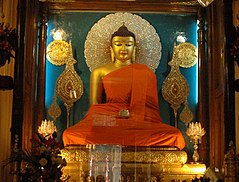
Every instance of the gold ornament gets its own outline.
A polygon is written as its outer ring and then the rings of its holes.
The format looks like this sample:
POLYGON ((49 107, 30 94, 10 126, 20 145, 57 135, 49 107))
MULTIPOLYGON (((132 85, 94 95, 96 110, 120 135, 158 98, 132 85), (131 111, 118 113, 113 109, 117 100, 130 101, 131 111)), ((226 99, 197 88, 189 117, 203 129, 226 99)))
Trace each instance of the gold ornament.
POLYGON ((38 126, 38 133, 42 135, 44 136, 42 137, 49 138, 53 138, 53 136, 52 136, 54 132, 57 132, 56 125, 55 127, 54 121, 48 120, 43 120, 40 126, 38 126))
POLYGON ((182 43, 176 46, 174 50, 175 54, 175 59, 179 60, 180 62, 180 66, 184 68, 188 68, 194 66, 197 62, 197 49, 193 44, 185 42, 186 43, 182 43))
POLYGON ((55 65, 60 66, 66 63, 67 57, 69 53, 69 48, 68 50, 69 45, 66 41, 60 40, 54 40, 54 41, 50 43, 47 47, 46 53, 48 61, 55 65))
POLYGON ((48 110, 48 113, 50 117, 52 117, 54 122, 55 122, 57 118, 61 115, 61 110, 59 106, 56 101, 57 99, 56 98, 56 94, 54 93, 53 101, 51 105, 48 110))
POLYGON ((192 121, 194 116, 192 112, 188 106, 188 102, 187 99, 184 103, 184 107, 181 113, 180 114, 180 120, 185 123, 186 126, 192 121))
POLYGON ((160 164, 171 164, 176 165, 174 164, 179 164, 181 165, 186 163, 187 161, 187 153, 184 151, 175 150, 171 148, 166 148, 165 150, 162 148, 151 148, 149 147, 144 149, 138 148, 137 149, 133 148, 125 147, 127 148, 122 147, 122 149, 123 150, 119 149, 121 146, 100 145, 96 145, 94 149, 85 148, 84 146, 71 146, 65 147, 61 151, 62 155, 67 161, 68 162, 79 162, 86 163, 86 164, 90 161, 89 155, 94 156, 94 160, 97 161, 105 161, 106 156, 110 156, 110 159, 114 159, 115 155, 112 151, 116 151, 116 147, 118 151, 119 150, 121 156, 121 162, 126 164, 126 163, 130 164, 132 163, 145 164, 149 163, 160 164))
POLYGON ((69 127, 69 118, 70 110, 73 105, 73 103, 80 99, 83 93, 83 85, 82 81, 80 77, 77 73, 74 68, 74 63, 75 65, 76 61, 73 57, 72 52, 72 48, 70 43, 69 46, 69 54, 66 63, 66 67, 62 74, 58 77, 56 85, 56 91, 59 97, 64 103, 67 109, 67 127, 69 127))
POLYGON ((164 81, 162 87, 162 95, 167 102, 170 103, 171 108, 174 110, 175 122, 175 127, 177 127, 177 111, 182 103, 186 101, 189 91, 189 87, 187 81, 183 75, 181 73, 179 69, 179 66, 180 62, 175 58, 175 52, 174 52, 172 60, 168 63, 171 67, 171 70, 169 74, 164 81))
POLYGON ((195 163, 199 160, 198 145, 198 144, 202 142, 201 141, 202 137, 206 134, 206 131, 201 126, 200 122, 194 122, 196 123, 191 122, 188 127, 186 131, 186 134, 190 137, 191 141, 194 143, 194 152, 192 157, 195 163))
POLYGON ((110 14, 103 18, 98 21, 91 29, 88 33, 85 44, 85 54, 86 62, 91 72, 95 68, 100 66, 111 62, 110 43, 112 33, 116 31, 124 23, 126 27, 136 35, 136 53, 135 62, 147 65, 151 70, 155 71, 159 64, 161 57, 161 48, 162 50, 160 39, 156 31, 152 25, 147 21, 136 14, 119 12, 114 14, 110 14))

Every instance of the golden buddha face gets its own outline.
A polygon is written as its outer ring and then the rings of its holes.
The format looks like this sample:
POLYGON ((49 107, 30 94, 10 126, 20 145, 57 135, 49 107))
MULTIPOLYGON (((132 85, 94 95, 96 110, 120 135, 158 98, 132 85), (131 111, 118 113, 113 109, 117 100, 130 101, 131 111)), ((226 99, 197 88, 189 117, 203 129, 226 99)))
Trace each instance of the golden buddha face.
POLYGON ((133 57, 135 52, 135 41, 133 37, 129 36, 125 37, 120 36, 116 36, 112 38, 112 48, 111 46, 114 56, 114 58, 119 61, 124 62, 129 61, 127 60, 132 60, 133 57))

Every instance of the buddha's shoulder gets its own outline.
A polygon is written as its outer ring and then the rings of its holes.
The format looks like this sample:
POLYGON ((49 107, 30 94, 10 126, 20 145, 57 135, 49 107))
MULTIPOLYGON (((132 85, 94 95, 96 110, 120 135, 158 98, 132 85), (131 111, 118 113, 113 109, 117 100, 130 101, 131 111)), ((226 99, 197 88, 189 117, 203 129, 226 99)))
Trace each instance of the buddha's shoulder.
POLYGON ((110 64, 107 64, 100 66, 96 68, 92 71, 93 74, 97 74, 104 75, 110 72, 114 69, 114 64, 112 63, 108 63, 110 64))

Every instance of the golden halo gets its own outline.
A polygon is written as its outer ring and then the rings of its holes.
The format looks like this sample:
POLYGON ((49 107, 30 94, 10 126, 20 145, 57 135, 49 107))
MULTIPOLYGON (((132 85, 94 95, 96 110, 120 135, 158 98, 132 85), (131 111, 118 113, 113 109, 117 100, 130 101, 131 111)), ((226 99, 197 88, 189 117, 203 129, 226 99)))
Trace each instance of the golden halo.
POLYGON ((84 53, 85 53, 86 62, 91 72, 95 68, 100 66, 111 62, 110 51, 110 41, 112 33, 118 30, 119 27, 124 23, 126 27, 136 35, 136 63, 146 64, 149 68, 155 71, 159 64, 160 63, 162 46, 161 45, 160 39, 153 26, 149 22, 137 15, 130 13, 121 13, 123 12, 118 13, 110 14, 105 17, 100 19, 97 23, 96 22, 88 33, 85 43, 85 49, 84 53))

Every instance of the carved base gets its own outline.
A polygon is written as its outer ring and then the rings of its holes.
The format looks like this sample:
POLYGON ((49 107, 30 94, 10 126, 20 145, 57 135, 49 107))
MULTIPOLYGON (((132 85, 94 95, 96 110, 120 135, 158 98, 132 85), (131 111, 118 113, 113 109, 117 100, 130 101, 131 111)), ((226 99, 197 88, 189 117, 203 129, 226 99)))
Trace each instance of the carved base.
POLYGON ((117 181, 139 182, 150 181, 154 182, 163 181, 167 182, 172 180, 181 181, 190 181, 196 177, 198 178, 204 175, 206 168, 205 164, 186 164, 187 160, 187 155, 185 151, 180 151, 170 148, 133 148, 114 146, 105 146, 98 146, 93 149, 88 149, 83 146, 73 147, 67 147, 62 150, 62 155, 67 161, 67 166, 65 167, 63 172, 65 176, 70 176, 69 182, 102 181, 107 181, 107 179, 114 182, 117 181))

